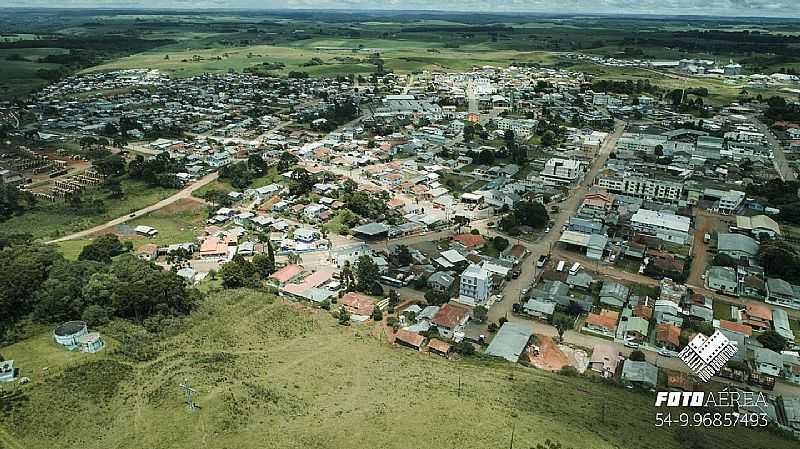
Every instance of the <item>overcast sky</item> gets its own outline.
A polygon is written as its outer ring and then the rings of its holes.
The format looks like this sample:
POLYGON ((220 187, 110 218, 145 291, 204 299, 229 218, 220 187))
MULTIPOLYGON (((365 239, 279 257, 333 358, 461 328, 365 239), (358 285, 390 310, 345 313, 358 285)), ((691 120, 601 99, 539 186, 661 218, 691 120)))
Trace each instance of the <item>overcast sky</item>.
POLYGON ((800 1, 796 0, 385 0, 381 1, 369 0, 0 0, 5 6, 24 7, 102 7, 125 8, 176 8, 189 9, 196 8, 309 9, 332 9, 355 10, 373 9, 394 10, 440 10, 447 11, 526 12, 599 13, 707 15, 795 17, 800 16, 800 1))

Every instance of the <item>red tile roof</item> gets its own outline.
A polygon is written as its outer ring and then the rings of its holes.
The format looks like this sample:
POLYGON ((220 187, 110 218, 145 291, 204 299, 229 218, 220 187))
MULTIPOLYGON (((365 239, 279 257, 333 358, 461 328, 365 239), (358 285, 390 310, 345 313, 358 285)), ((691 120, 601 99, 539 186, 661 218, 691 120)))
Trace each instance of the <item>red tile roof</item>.
POLYGON ((407 330, 402 329, 397 332, 395 339, 410 345, 414 347, 419 348, 422 344, 424 340, 424 337, 416 333, 411 332, 407 330))
POLYGON ((451 329, 456 327, 467 314, 467 309, 462 307, 453 305, 448 303, 443 305, 433 317, 432 320, 433 324, 451 329))
POLYGON ((465 234, 460 234, 453 237, 453 240, 459 242, 463 245, 468 248, 476 248, 481 246, 485 244, 485 239, 481 235, 465 234))
POLYGON ((772 318, 772 313, 769 307, 765 305, 756 303, 749 303, 746 307, 746 313, 749 317, 753 317, 758 318, 765 321, 770 321, 772 318))
POLYGON ((428 347, 429 349, 437 352, 445 354, 449 353, 451 348, 450 344, 438 339, 434 339, 429 340, 428 347))
POLYGON ((740 333, 749 337, 752 336, 752 329, 750 326, 743 324, 729 321, 725 320, 720 320, 719 323, 721 328, 731 331, 740 333))
POLYGON ((355 314, 369 316, 373 313, 374 305, 372 299, 367 296, 354 292, 349 292, 340 299, 340 302, 350 310, 350 312, 355 314))
POLYGON ((674 325, 667 323, 663 323, 656 326, 656 342, 665 342, 670 343, 677 348, 680 344, 679 338, 681 329, 674 325))
POLYGON ((586 324, 592 325, 596 327, 601 327, 614 331, 616 327, 619 315, 620 313, 604 309, 602 309, 600 314, 589 313, 586 320, 586 324))
POLYGON ((280 282, 287 282, 289 281, 298 275, 303 271, 303 267, 299 265, 288 265, 274 273, 269 278, 274 279, 280 282))

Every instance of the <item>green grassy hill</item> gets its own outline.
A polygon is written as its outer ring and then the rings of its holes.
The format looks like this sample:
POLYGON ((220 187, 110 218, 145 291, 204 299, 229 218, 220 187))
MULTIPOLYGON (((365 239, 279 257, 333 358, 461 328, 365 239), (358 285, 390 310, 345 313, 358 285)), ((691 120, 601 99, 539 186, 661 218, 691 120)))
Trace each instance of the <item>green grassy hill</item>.
MULTIPOLYGON (((116 335, 108 349, 95 355, 66 353, 51 343, 45 334, 2 349, 3 356, 13 359, 33 383, 14 392, 7 392, 0 402, 0 447, 51 448, 391 448, 481 448, 508 447, 513 425, 515 447, 529 448, 550 439, 572 448, 670 449, 680 447, 669 430, 654 428, 653 396, 578 378, 569 378, 509 364, 477 360, 454 362, 388 345, 376 326, 339 327, 327 313, 279 302, 267 294, 241 291, 214 293, 186 320, 149 326, 161 330, 158 339, 139 329, 133 338, 121 338, 137 329, 122 323, 113 323, 104 330, 107 336, 116 335), (186 381, 198 390, 199 411, 187 412, 179 384, 186 381), (40 374, 43 366, 51 368, 46 378, 40 374), (463 388, 458 396, 459 377, 463 388)), ((706 448, 790 448, 798 445, 764 431, 730 429, 708 432, 706 448)))

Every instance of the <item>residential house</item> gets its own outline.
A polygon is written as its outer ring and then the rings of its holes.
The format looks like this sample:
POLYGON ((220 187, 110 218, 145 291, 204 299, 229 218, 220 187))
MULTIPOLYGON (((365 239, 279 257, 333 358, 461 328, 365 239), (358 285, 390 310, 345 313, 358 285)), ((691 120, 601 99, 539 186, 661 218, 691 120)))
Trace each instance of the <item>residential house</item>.
POLYGON ((490 343, 486 351, 486 354, 497 357, 501 357, 511 362, 516 363, 528 344, 532 335, 531 327, 526 324, 521 324, 509 322, 505 322, 490 343))
POLYGON ((151 262, 154 262, 157 258, 159 247, 155 244, 146 244, 139 247, 136 251, 136 255, 139 259, 151 262))
POLYGON ((635 361, 628 359, 623 363, 622 376, 621 374, 622 380, 642 387, 651 388, 657 386, 658 374, 658 368, 646 361, 635 361))
POLYGON ((418 351, 421 350, 423 344, 425 339, 422 335, 410 331, 405 329, 400 329, 395 335, 395 342, 401 345, 409 347, 418 351))
POLYGON ((440 292, 445 292, 449 291, 455 281, 455 272, 449 271, 440 271, 433 274, 428 278, 427 283, 430 288, 435 291, 440 292))
POLYGON ((630 293, 630 289, 624 285, 614 281, 605 281, 602 286, 600 293, 600 303, 604 306, 616 309, 621 309, 626 302, 630 293))
POLYGON ((443 338, 452 339, 459 339, 465 325, 469 318, 468 309, 448 303, 442 306, 432 318, 431 323, 436 326, 439 333, 443 338))
POLYGON ((348 292, 339 299, 339 301, 351 315, 356 315, 365 317, 369 317, 372 315, 374 308, 374 303, 371 298, 362 294, 354 292, 348 292))
POLYGON ((712 266, 707 270, 705 282, 707 288, 730 295, 737 295, 738 279, 736 271, 732 267, 712 266))
POLYGON ((287 265, 269 276, 270 282, 279 287, 281 287, 298 279, 304 273, 304 268, 300 265, 287 265))
POLYGON ((782 309, 774 309, 772 312, 772 324, 775 331, 783 337, 788 342, 792 344, 795 342, 795 336, 790 326, 787 312, 782 309))
POLYGON ((451 350, 451 345, 441 340, 434 338, 432 338, 428 343, 427 347, 429 352, 445 357, 449 357, 451 350))
POLYGON ((649 326, 649 322, 642 318, 634 316, 630 316, 625 323, 625 330, 624 334, 625 340, 643 342, 647 339, 649 326))
POLYGON ((621 359, 620 354, 614 345, 605 343, 594 345, 588 367, 589 369, 598 373, 604 377, 613 377, 616 373, 618 365, 621 359))
POLYGON ((584 329, 593 333, 596 333, 611 337, 614 337, 619 317, 619 312, 604 309, 603 308, 599 314, 589 313, 586 319, 584 329))
POLYGON ((742 316, 744 324, 745 323, 755 330, 769 330, 771 327, 772 312, 768 306, 762 304, 750 302, 746 306, 742 316))
POLYGON ((783 359, 781 354, 766 348, 756 347, 753 350, 753 362, 755 370, 759 373, 775 377, 780 377, 783 367, 783 359))
POLYGON ((800 287, 791 284, 784 280, 776 278, 768 278, 766 283, 767 297, 767 302, 770 303, 792 308, 800 308, 800 287))
POLYGON ((555 309, 556 303, 535 298, 531 298, 524 304, 523 309, 524 313, 531 317, 543 320, 549 320, 552 316, 555 309))
POLYGON ((680 335, 681 329, 673 324, 666 323, 656 324, 656 329, 655 342, 656 346, 664 348, 673 351, 678 351, 680 348, 680 335))

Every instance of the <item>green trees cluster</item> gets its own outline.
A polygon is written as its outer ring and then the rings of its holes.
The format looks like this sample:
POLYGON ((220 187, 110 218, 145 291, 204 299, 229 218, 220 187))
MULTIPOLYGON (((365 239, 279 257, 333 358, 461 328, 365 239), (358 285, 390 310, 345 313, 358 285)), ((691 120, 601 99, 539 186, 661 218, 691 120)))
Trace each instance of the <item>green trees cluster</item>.
POLYGON ((521 226, 527 226, 536 229, 542 229, 547 225, 549 218, 546 208, 538 202, 522 201, 515 204, 511 212, 501 219, 500 226, 503 231, 511 235, 519 235, 521 226))
POLYGON ((143 156, 139 155, 133 160, 128 163, 128 171, 130 178, 135 179, 142 180, 150 186, 154 186, 169 188, 179 188, 181 184, 175 174, 183 171, 185 167, 182 161, 175 159, 171 159, 169 155, 165 152, 160 154, 153 158, 146 160, 143 156))
POLYGON ((247 160, 226 165, 220 168, 219 173, 219 177, 225 180, 229 180, 232 186, 238 189, 243 189, 249 186, 253 180, 266 174, 268 168, 266 163, 262 157, 258 154, 254 154, 249 156, 247 160))
POLYGON ((767 276, 783 279, 793 284, 800 283, 800 257, 790 245, 780 241, 775 240, 764 242, 760 245, 759 252, 759 258, 767 276))
POLYGON ((35 197, 29 192, 23 192, 13 186, 4 184, 0 184, 0 221, 3 221, 15 215, 20 215, 35 204, 35 197))
POLYGON ((224 288, 258 287, 262 281, 267 279, 276 269, 274 252, 272 246, 267 241, 267 252, 255 255, 250 262, 241 255, 236 255, 232 260, 222 265, 219 271, 224 288))
POLYGON ((120 241, 116 235, 110 234, 106 234, 97 238, 92 242, 84 247, 79 255, 78 260, 87 260, 99 262, 107 264, 112 262, 112 258, 127 252, 131 251, 133 247, 130 241, 124 243, 120 241))
POLYGON ((378 194, 369 194, 365 192, 355 191, 350 192, 343 192, 340 196, 340 200, 348 210, 362 217, 373 219, 378 219, 384 217, 388 212, 388 208, 387 203, 389 199, 387 192, 381 192, 378 194))
POLYGON ((198 293, 188 288, 182 278, 149 262, 143 261, 132 255, 122 255, 111 261, 102 256, 103 261, 89 260, 68 261, 52 247, 34 243, 28 236, 15 236, 1 240, 4 247, 0 251, 0 338, 4 338, 17 322, 27 317, 31 317, 40 322, 50 324, 66 320, 82 318, 95 325, 110 317, 129 319, 139 323, 148 318, 159 315, 170 316, 188 313, 196 301, 198 293))

